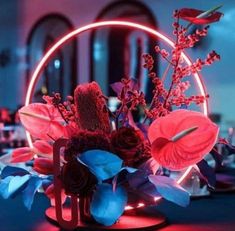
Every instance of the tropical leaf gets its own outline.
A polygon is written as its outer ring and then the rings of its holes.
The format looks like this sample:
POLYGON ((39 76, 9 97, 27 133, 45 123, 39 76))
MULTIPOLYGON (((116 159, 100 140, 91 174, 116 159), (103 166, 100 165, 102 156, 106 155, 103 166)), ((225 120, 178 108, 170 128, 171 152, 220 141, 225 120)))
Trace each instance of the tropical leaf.
POLYGON ((8 199, 10 197, 15 197, 18 193, 22 192, 27 185, 28 182, 31 176, 29 175, 26 175, 22 176, 9 176, 2 180, 1 179, 0 186, 0 194, 4 199, 8 199))
POLYGON ((148 176, 149 181, 156 187, 156 189, 162 197, 174 203, 184 207, 188 205, 190 201, 190 197, 188 192, 184 189, 174 180, 168 177, 164 176, 163 176, 152 175, 148 176))
POLYGON ((95 149, 94 150, 90 150, 85 152, 78 157, 78 161, 79 161, 88 167, 93 174, 100 180, 106 180, 113 177, 114 176, 118 173, 120 172, 122 165, 123 161, 116 155, 112 153, 103 150, 95 149))
POLYGON ((38 103, 34 103, 27 106, 22 107, 19 111, 20 119, 22 123, 26 129, 30 134, 36 138, 38 138, 44 140, 51 140, 50 136, 51 137, 55 140, 62 137, 67 137, 66 130, 64 126, 63 127, 64 121, 59 112, 53 105, 38 103))
POLYGON ((97 189, 94 194, 92 200, 91 204, 90 211, 93 217, 97 222, 106 226, 109 226, 115 223, 120 216, 121 216, 124 211, 127 201, 127 194, 124 188, 119 186, 115 189, 117 190, 113 192, 112 185, 105 183, 97 186, 97 189))
MULTIPOLYGON (((133 173, 137 171, 138 169, 130 167, 123 167, 119 170, 121 171, 116 175, 115 176, 112 181, 113 189, 113 191, 115 191, 117 186, 118 180, 121 173, 126 172, 127 173, 133 173)), ((126 180, 125 174, 126 175, 125 173, 124 173, 124 176, 126 180)))
POLYGON ((36 176, 34 176, 29 179, 29 180, 26 188, 24 189, 23 194, 23 202, 27 209, 30 210, 34 199, 35 194, 40 187, 41 187, 42 183, 42 179, 36 176))
POLYGON ((210 187, 214 188, 216 183, 216 176, 215 172, 213 168, 209 166, 205 160, 201 160, 203 161, 200 161, 197 165, 203 178, 207 183, 210 187))
POLYGON ((1 173, 1 178, 3 179, 9 176, 23 176, 27 174, 29 174, 29 172, 28 171, 24 169, 19 167, 7 166, 5 167, 4 167, 1 173))
POLYGON ((154 175, 156 173, 160 166, 159 165, 155 159, 151 158, 149 159, 139 166, 138 169, 143 171, 148 174, 152 174, 154 175))

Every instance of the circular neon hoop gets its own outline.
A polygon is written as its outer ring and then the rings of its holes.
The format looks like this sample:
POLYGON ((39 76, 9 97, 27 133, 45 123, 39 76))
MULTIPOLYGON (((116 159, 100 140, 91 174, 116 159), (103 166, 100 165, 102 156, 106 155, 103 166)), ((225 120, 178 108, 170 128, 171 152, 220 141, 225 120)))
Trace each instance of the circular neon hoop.
MULTIPOLYGON (((33 73, 27 90, 25 102, 25 106, 29 105, 32 98, 34 89, 37 82, 43 69, 50 59, 59 48, 72 39, 76 36, 86 31, 103 27, 111 26, 124 27, 128 27, 133 29, 139 29, 146 32, 151 35, 155 38, 159 38, 161 39, 170 46, 174 48, 174 43, 167 37, 161 33, 156 30, 146 26, 136 23, 125 21, 105 21, 101 22, 92 23, 74 30, 70 32, 64 36, 51 47, 45 54, 36 67, 33 73)), ((196 81, 200 94, 205 97, 206 95, 206 91, 201 76, 197 73, 193 73, 194 77, 196 81)), ((181 183, 192 169, 190 166, 184 173, 176 182, 181 183)), ((184 60, 188 65, 192 65, 192 61, 190 59, 185 53, 181 53, 184 60)), ((208 103, 206 99, 203 104, 203 112, 207 117, 208 113, 208 103)), ((27 139, 29 144, 29 146, 33 147, 32 140, 30 134, 26 132, 27 139)), ((155 199, 160 200, 160 197, 155 199)))

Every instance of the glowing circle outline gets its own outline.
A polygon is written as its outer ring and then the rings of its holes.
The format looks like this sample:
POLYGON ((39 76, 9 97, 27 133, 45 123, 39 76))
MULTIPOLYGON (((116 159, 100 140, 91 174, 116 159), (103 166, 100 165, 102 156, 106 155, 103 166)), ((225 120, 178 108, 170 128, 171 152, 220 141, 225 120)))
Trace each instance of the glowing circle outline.
MULTIPOLYGON (((78 28, 72 31, 65 35, 56 42, 44 55, 37 65, 34 71, 30 80, 26 95, 25 106, 29 105, 32 98, 34 89, 41 72, 44 67, 47 63, 50 58, 56 51, 58 49, 63 45, 76 36, 86 31, 103 27, 108 26, 115 26, 122 27, 120 26, 129 27, 135 29, 139 29, 146 32, 151 35, 161 39, 173 48, 174 48, 174 43, 166 36, 154 29, 144 25, 132 22, 126 21, 112 20, 110 21, 106 21, 91 23, 84 26, 78 28)), ((206 92, 205 87, 198 72, 193 74, 197 84, 197 85, 202 96, 206 96, 206 92)), ((191 170, 193 166, 189 167, 177 181, 180 184, 185 178, 191 170)), ((183 58, 188 65, 191 65, 192 63, 189 57, 185 53, 181 53, 183 58)), ((208 116, 208 104, 207 99, 203 104, 203 113, 208 116)), ((27 139, 30 147, 32 147, 32 141, 29 133, 26 132, 27 139)), ((155 199, 160 200, 160 197, 155 199)))

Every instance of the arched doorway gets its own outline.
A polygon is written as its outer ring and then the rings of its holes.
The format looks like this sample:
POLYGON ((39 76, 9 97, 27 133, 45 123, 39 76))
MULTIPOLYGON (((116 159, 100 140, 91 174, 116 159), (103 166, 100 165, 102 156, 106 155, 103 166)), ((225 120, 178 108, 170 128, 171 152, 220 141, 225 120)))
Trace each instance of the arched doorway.
MULTIPOLYGON (((154 47, 157 42, 144 32, 133 29, 121 28, 103 28, 92 32, 91 37, 91 74, 90 79, 98 82, 101 86, 104 93, 110 96, 115 95, 109 87, 111 83, 118 81, 123 77, 128 76, 139 80, 143 92, 147 94, 151 94, 151 88, 149 84, 146 71, 141 67, 142 59, 141 55, 144 53, 149 53, 155 56, 154 47)), ((101 12, 96 19, 96 21, 113 20, 123 20, 135 22, 150 26, 151 28, 156 28, 156 23, 152 12, 142 3, 135 1, 119 1, 105 7, 101 12)))
MULTIPOLYGON (((53 92, 60 92, 62 97, 66 97, 66 96, 71 94, 76 85, 77 81, 77 42, 78 41, 74 40, 59 50, 53 58, 47 65, 43 72, 41 77, 36 86, 33 101, 41 101, 42 94, 50 94, 53 92)), ((27 81, 28 82, 32 72, 37 63, 42 57, 46 50, 56 41, 62 36, 70 31, 74 29, 74 28, 68 19, 61 15, 57 14, 51 14, 46 16, 45 16, 36 22, 31 31, 28 37, 27 42, 27 65, 28 67, 26 75, 27 81)))

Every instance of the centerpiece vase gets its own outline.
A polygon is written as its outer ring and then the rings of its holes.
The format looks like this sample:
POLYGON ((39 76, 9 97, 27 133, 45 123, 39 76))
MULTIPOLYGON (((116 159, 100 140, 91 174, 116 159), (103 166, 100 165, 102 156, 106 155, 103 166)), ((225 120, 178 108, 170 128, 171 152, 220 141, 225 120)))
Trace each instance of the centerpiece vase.
POLYGON ((68 141, 67 139, 58 139, 53 146, 53 153, 54 175, 54 184, 55 202, 55 206, 48 208, 45 213, 46 216, 50 222, 55 223, 63 228, 68 230, 72 230, 78 228, 81 230, 88 230, 86 231, 96 230, 155 230, 162 227, 166 224, 166 217, 161 214, 161 213, 154 211, 154 214, 140 212, 139 214, 138 210, 132 210, 132 212, 124 213, 119 219, 116 223, 111 226, 104 226, 97 223, 91 215, 90 210, 90 205, 92 198, 92 193, 89 194, 80 198, 76 195, 70 195, 70 206, 63 205, 61 197, 62 185, 60 178, 60 151, 62 147, 65 147, 68 141))

